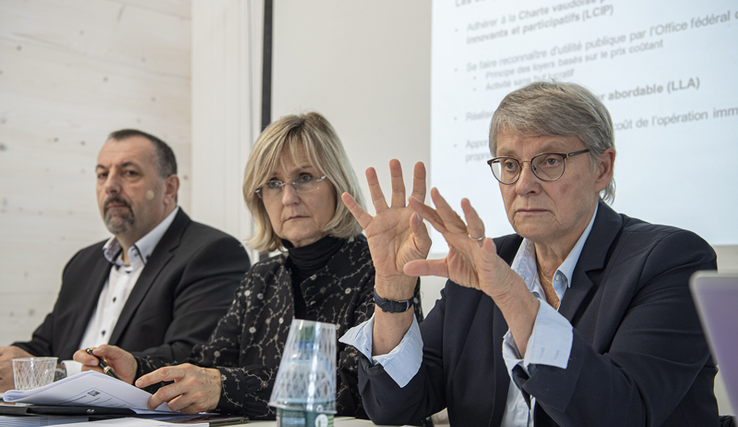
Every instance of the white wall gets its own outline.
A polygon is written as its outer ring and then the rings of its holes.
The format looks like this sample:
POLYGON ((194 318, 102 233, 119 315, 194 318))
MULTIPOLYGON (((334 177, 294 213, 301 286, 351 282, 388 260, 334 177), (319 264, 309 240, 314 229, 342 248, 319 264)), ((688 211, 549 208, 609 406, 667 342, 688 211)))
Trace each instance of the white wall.
POLYGON ((192 213, 197 220, 225 231, 242 240, 251 235, 251 218, 241 195, 243 172, 251 146, 260 132, 262 43, 263 35, 263 2, 259 0, 224 0, 220 1, 193 1, 192 6, 192 213))
MULTIPOLYGON (((333 124, 343 142, 357 174, 370 212, 374 213, 364 175, 365 168, 376 167, 384 193, 390 191, 388 161, 393 158, 400 159, 406 177, 411 177, 414 162, 423 161, 428 167, 430 158, 429 136, 430 126, 430 2, 426 0, 377 0, 367 1, 321 0, 275 0, 274 20, 273 120, 283 115, 313 110, 320 112, 333 124)), ((424 308, 427 313, 438 296, 444 281, 436 278, 423 278, 424 308)), ((405 179, 409 195, 411 181, 405 179)))
POLYGON ((100 0, 2 0, 0 4, 0 345, 29 338, 56 300, 63 266, 76 251, 108 236, 96 206, 94 168, 98 152, 110 131, 133 126, 156 135, 172 145, 178 159, 181 184, 179 203, 188 211, 190 202, 190 1, 100 0))

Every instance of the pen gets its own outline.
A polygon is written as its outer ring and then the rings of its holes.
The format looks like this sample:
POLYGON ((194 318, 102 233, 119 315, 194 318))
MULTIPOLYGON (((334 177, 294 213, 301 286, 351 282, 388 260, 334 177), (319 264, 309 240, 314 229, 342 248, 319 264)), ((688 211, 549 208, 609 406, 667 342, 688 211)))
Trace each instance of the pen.
MULTIPOLYGON (((98 362, 99 367, 103 369, 104 373, 116 379, 121 380, 121 379, 106 362, 103 358, 98 358, 99 364, 98 362)), ((93 354, 93 352, 94 348, 87 348, 85 351, 89 354, 95 357, 98 357, 93 354)))

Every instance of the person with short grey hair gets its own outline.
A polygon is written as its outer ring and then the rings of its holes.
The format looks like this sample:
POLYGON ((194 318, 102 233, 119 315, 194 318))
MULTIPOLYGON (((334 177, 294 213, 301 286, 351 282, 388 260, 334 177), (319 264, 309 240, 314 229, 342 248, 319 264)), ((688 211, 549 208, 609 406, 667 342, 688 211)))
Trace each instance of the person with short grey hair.
MULTIPOLYGON (((584 143, 584 147, 589 150, 589 158, 593 168, 598 157, 609 148, 615 149, 615 136, 610 113, 595 95, 583 87, 576 84, 537 82, 509 94, 502 101, 492 117, 492 122, 489 129, 489 147, 491 152, 497 153, 497 135, 504 131, 513 132, 519 135, 527 135, 576 136, 584 143)), ((615 178, 611 178, 601 197, 604 201, 612 203, 615 199, 615 178)))
POLYGON ((416 166, 413 194, 407 201, 399 162, 391 166, 393 203, 388 207, 374 176, 367 175, 377 213, 373 218, 347 195, 342 198, 366 232, 375 267, 377 301, 401 302, 409 298, 418 275, 436 275, 449 279, 435 307, 420 326, 408 312, 376 307, 373 318, 346 333, 340 340, 362 350, 359 374, 363 403, 375 424, 414 424, 447 407, 451 425, 530 426, 717 426, 719 422, 714 389, 715 368, 687 283, 695 271, 716 269, 716 254, 697 234, 673 227, 652 224, 615 212, 605 201, 614 198, 613 170, 615 158, 612 119, 600 99, 581 86, 572 83, 536 82, 510 93, 492 117, 490 144, 493 158, 487 161, 501 192, 508 219, 517 234, 492 239, 485 236, 485 225, 467 198, 461 201, 464 219, 455 212, 435 188, 430 191, 435 209, 424 204, 425 176, 422 166, 416 166), (421 218, 427 220, 443 237, 450 248, 446 259, 426 260, 431 241, 421 218))
MULTIPOLYGON (((577 136, 583 143, 594 168, 597 159, 609 148, 615 149, 613 124, 609 112, 599 99, 587 89, 576 84, 545 82, 536 82, 509 94, 502 101, 492 117, 489 135, 491 153, 497 153, 497 140, 498 134, 505 131, 525 136, 543 135, 558 136, 577 136)), ((615 196, 615 181, 612 177, 602 195, 603 200, 611 203, 615 196)))

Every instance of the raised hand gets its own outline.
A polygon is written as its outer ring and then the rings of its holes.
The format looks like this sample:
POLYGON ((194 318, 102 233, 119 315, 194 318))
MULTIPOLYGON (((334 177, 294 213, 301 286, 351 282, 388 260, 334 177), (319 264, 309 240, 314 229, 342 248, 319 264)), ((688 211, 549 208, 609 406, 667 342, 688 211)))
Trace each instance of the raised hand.
POLYGON ((138 379, 135 385, 141 389, 163 381, 174 382, 161 388, 149 399, 148 407, 151 411, 157 408, 162 404, 166 402, 172 411, 180 411, 185 414, 196 414, 200 412, 206 412, 216 408, 221 396, 222 381, 220 371, 212 368, 203 368, 187 364, 161 368, 138 379))
POLYGON ((442 234, 449 247, 449 253, 444 260, 416 260, 408 263, 404 268, 407 275, 432 275, 445 277, 460 285, 481 290, 493 299, 505 318, 521 355, 525 355, 528 340, 531 334, 539 303, 524 283, 523 279, 510 268, 496 253, 496 248, 492 239, 484 237, 484 224, 467 199, 462 199, 462 209, 466 218, 466 222, 452 209, 435 187, 430 193, 437 210, 415 200, 410 199, 410 206, 442 234))
POLYGON ((92 370, 103 373, 103 371, 98 365, 100 359, 105 359, 106 362, 121 379, 127 383, 132 384, 138 368, 137 360, 128 352, 116 346, 108 345, 102 345, 93 349, 93 356, 88 354, 84 349, 79 350, 74 353, 73 359, 83 365, 82 371, 92 370))
MULTIPOLYGON (((376 213, 373 217, 361 208, 347 192, 342 195, 342 200, 365 231, 376 273, 375 284, 379 295, 387 299, 398 301, 412 298, 417 277, 405 275, 403 268, 411 260, 425 259, 430 249, 431 241, 426 228, 421 219, 405 202, 406 195, 400 162, 394 159, 389 162, 392 186, 391 205, 388 205, 381 188, 374 168, 367 169, 366 175, 376 213)), ((410 198, 423 203, 426 192, 426 172, 422 162, 418 162, 414 167, 413 190, 410 198)))
POLYGON ((480 217, 467 198, 462 200, 462 209, 466 218, 466 222, 454 211, 440 194, 436 188, 431 190, 431 197, 437 209, 432 208, 416 200, 411 200, 410 205, 422 218, 430 222, 435 229, 442 234, 449 247, 449 252, 446 258, 439 260, 419 260, 408 263, 404 268, 407 275, 431 275, 445 277, 460 285, 481 290, 495 299, 502 296, 509 290, 509 286, 517 280, 522 281, 496 253, 496 249, 492 239, 484 237, 485 227, 480 217))

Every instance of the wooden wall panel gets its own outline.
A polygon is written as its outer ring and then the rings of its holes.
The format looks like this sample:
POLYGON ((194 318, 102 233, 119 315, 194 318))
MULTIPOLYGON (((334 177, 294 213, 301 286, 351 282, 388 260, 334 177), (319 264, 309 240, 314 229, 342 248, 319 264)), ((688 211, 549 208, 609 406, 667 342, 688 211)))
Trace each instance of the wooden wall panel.
POLYGON ((100 218, 95 200, 94 167, 98 151, 111 131, 126 127, 134 127, 157 135, 172 145, 178 160, 181 183, 179 203, 187 211, 190 207, 191 134, 190 125, 190 0, 123 1, 95 0, 3 0, 0 4, 0 345, 27 338, 51 308, 59 288, 62 268, 76 251, 108 236, 100 218))

